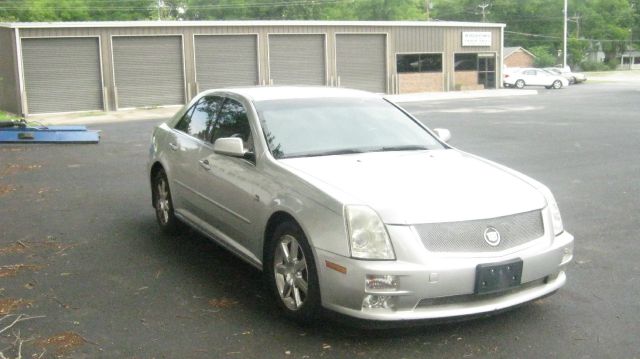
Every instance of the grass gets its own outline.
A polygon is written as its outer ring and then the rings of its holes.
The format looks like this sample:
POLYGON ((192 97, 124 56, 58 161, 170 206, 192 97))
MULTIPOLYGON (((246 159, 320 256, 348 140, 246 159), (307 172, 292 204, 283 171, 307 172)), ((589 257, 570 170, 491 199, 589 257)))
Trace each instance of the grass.
POLYGON ((0 111, 0 121, 17 120, 21 119, 17 116, 10 113, 0 111))

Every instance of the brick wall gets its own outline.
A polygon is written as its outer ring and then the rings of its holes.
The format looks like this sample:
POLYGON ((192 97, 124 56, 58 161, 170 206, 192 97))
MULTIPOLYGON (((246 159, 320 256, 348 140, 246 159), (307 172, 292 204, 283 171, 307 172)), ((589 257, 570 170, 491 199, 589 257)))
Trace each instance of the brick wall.
POLYGON ((533 67, 534 59, 532 56, 520 50, 511 54, 511 55, 504 59, 504 65, 508 67, 533 67))
POLYGON ((454 71, 455 81, 455 90, 473 90, 484 89, 484 85, 478 84, 478 71, 454 71))
POLYGON ((431 92, 438 91, 443 91, 443 74, 439 72, 437 73, 402 73, 398 74, 399 78, 399 92, 402 93, 431 92))

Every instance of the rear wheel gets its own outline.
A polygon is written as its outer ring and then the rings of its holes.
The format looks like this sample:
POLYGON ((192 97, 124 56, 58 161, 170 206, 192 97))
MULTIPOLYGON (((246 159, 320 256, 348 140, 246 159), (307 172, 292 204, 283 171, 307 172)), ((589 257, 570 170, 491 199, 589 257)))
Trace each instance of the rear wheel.
POLYGON ((515 82, 515 86, 519 89, 520 89, 524 88, 525 84, 524 80, 520 79, 515 82))
POLYGON ((562 82, 559 80, 555 80, 552 85, 552 86, 554 89, 558 89, 562 88, 562 82))
POLYGON ((297 224, 291 221, 284 221, 277 226, 272 236, 265 262, 265 273, 269 288, 277 304, 289 318, 300 321, 310 321, 316 316, 320 308, 320 293, 314 257, 305 235, 297 224))
POLYGON ((181 223, 175 216, 169 184, 165 171, 161 169, 154 174, 152 182, 152 192, 153 200, 156 216, 156 218, 161 230, 166 233, 174 233, 179 230, 181 223))

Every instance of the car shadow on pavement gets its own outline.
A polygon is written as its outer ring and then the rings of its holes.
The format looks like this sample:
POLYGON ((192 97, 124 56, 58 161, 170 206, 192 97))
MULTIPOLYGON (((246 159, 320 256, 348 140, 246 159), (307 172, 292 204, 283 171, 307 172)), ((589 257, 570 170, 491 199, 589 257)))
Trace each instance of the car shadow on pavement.
POLYGON ((490 328, 504 321, 518 321, 525 317, 531 318, 541 315, 539 305, 531 304, 495 315, 451 321, 416 321, 390 324, 362 322, 327 311, 315 322, 302 325, 289 320, 280 314, 268 293, 264 284, 262 272, 243 261, 224 248, 206 238, 194 230, 185 229, 183 233, 176 235, 168 235, 157 232, 146 245, 150 245, 153 253, 162 260, 169 262, 168 270, 174 269, 202 286, 203 295, 216 299, 209 300, 208 305, 214 309, 225 309, 232 306, 241 308, 245 315, 264 318, 279 325, 291 326, 293 330, 302 330, 324 336, 347 337, 355 338, 362 337, 392 337, 452 333, 459 332, 462 326, 467 330, 490 328))

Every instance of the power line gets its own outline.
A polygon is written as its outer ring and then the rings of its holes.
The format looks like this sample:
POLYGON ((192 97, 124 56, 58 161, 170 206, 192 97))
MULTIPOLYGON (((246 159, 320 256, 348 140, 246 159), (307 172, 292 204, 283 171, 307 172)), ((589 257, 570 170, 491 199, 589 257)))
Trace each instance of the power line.
MULTIPOLYGON (((562 36, 557 36, 537 34, 510 31, 504 30, 505 34, 509 34, 525 36, 529 37, 542 38, 557 40, 562 40, 562 36)), ((614 42, 629 43, 629 40, 624 40, 602 39, 593 39, 581 38, 576 40, 596 42, 614 42)), ((639 39, 631 42, 640 42, 639 39)))

